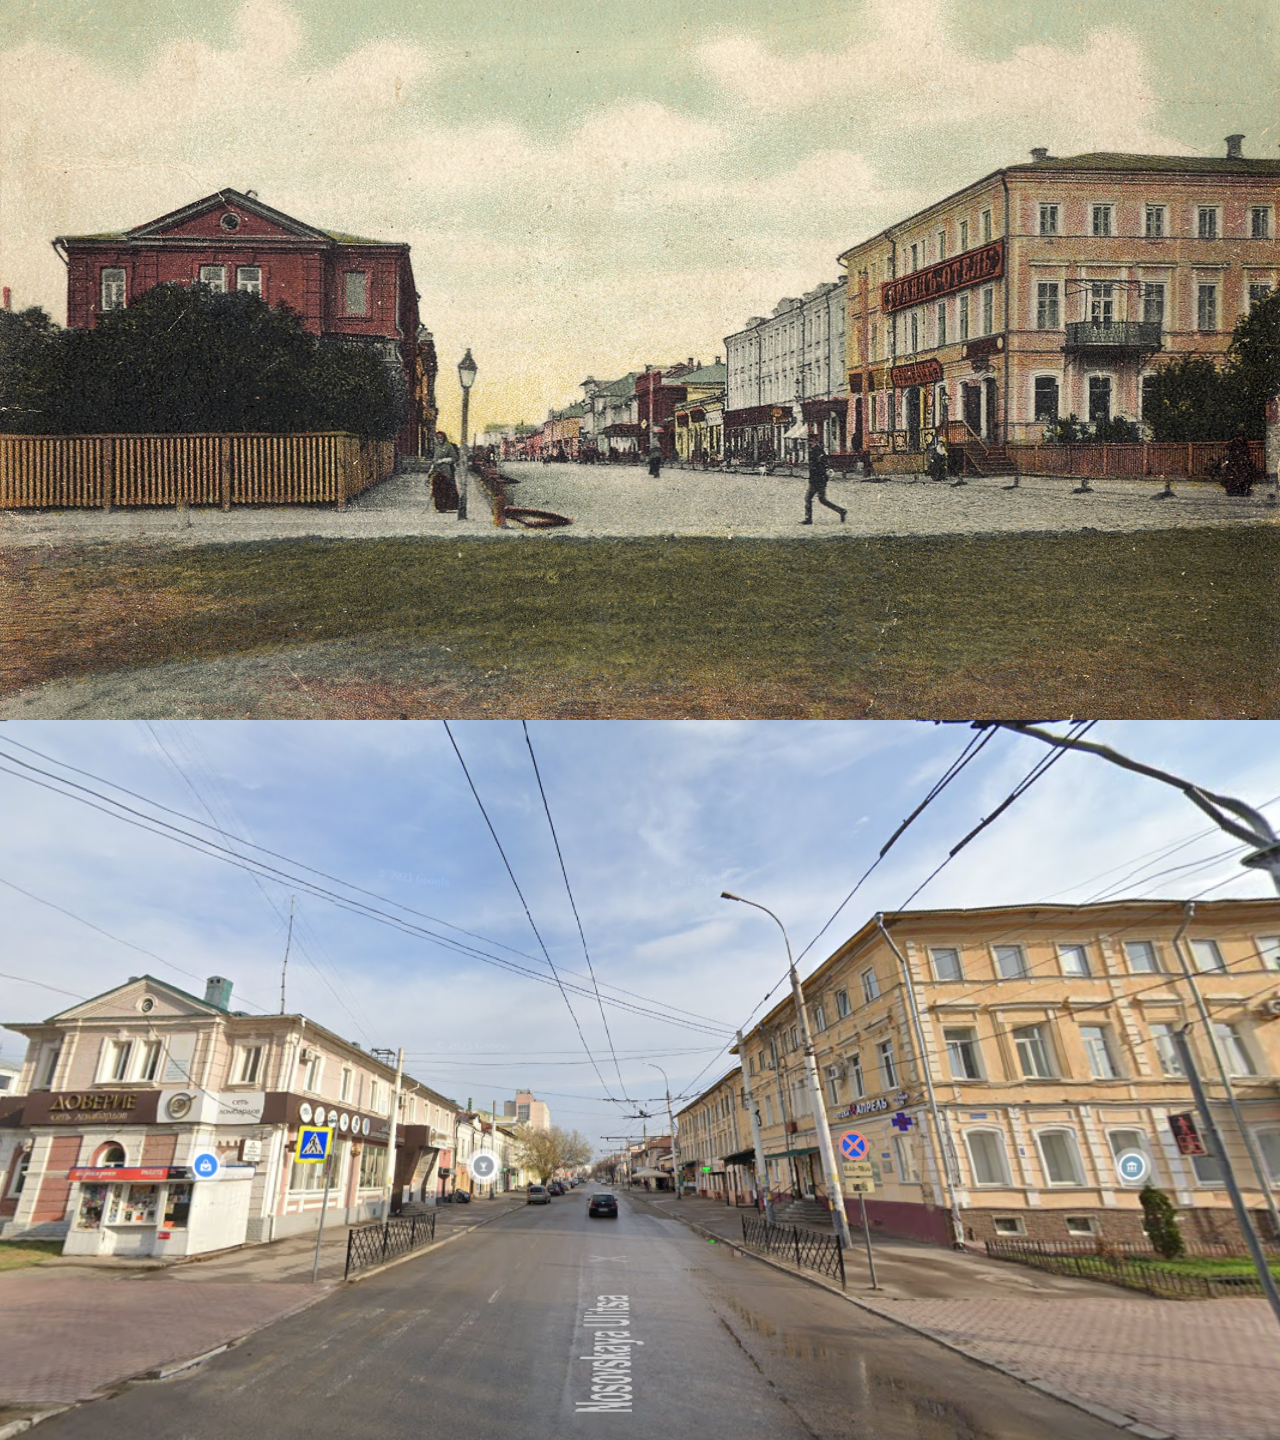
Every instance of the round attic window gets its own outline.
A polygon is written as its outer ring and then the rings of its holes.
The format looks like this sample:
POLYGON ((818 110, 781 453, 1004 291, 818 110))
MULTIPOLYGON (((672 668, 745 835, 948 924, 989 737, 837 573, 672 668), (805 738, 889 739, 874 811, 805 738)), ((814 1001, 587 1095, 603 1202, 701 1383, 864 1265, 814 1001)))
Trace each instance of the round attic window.
POLYGON ((222 215, 220 221, 220 225, 223 230, 231 232, 238 230, 241 223, 240 218, 232 212, 227 212, 222 215))
POLYGON ((155 1000, 149 996, 141 1000, 139 1007, 142 1013, 149 1013, 155 1008, 155 1000))

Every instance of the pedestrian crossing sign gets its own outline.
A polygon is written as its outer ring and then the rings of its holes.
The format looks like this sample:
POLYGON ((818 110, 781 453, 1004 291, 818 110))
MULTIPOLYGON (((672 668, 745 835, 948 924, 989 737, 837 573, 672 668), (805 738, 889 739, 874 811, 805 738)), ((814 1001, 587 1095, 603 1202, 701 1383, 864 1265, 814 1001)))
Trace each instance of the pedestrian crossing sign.
POLYGON ((299 1126, 295 1163, 303 1164, 322 1163, 328 1159, 331 1151, 334 1131, 332 1127, 317 1127, 299 1126))

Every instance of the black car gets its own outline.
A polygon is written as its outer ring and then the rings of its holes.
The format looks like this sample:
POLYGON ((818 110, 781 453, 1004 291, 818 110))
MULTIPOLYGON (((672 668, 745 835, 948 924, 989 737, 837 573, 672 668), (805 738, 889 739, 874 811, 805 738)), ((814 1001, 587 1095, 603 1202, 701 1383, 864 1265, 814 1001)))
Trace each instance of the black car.
POLYGON ((602 1216, 617 1218, 618 1214, 618 1206, 616 1197, 610 1193, 597 1193, 589 1196, 588 1211, 589 1217, 602 1216))
POLYGON ((453 1193, 453 1202, 463 1204, 470 1203, 472 1198, 470 1192, 463 1190, 458 1190, 453 1193))

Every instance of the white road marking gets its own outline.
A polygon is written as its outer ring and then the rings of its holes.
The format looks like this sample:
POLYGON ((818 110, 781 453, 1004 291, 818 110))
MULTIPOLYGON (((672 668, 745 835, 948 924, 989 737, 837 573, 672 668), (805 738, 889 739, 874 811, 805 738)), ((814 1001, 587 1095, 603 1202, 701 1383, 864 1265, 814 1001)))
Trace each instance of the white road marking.
POLYGON ((501 1292, 503 1287, 498 1287, 489 1298, 487 1303, 492 1304, 501 1292))

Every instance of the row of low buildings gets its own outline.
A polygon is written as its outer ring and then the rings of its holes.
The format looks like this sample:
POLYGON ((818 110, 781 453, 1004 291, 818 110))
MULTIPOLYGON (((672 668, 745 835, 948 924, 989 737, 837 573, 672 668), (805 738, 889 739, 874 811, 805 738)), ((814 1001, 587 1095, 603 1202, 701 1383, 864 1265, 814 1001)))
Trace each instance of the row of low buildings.
MULTIPOLYGON (((644 370, 608 384, 584 381, 585 400, 547 423, 576 425, 577 445, 558 430, 558 459, 647 449, 657 426, 665 456, 745 463, 800 460, 809 438, 820 438, 828 452, 915 467, 936 437, 988 457, 1009 442, 1039 442, 1053 422, 1074 415, 1091 423, 1143 419, 1145 386, 1160 365, 1185 354, 1224 359, 1237 318, 1280 284, 1280 161, 1248 158, 1237 134, 1219 157, 1093 153, 1061 158, 1036 148, 1027 163, 1008 165, 884 228, 840 255, 841 277, 779 304, 727 338, 718 402, 709 393, 676 405, 664 397, 689 379, 680 368, 644 370)), ((541 442, 510 453, 552 454, 541 442)))
MULTIPOLYGON (((1231 1234, 1231 1210, 1218 1163, 1210 1154, 1187 1153, 1185 1117, 1195 1109, 1172 1036, 1190 1022, 1190 1044, 1244 1197, 1266 1233, 1273 1231, 1268 1202, 1280 1189, 1280 901, 1123 901, 1089 905, 902 912, 872 918, 803 982, 832 1144, 852 1130, 863 1137, 872 1172, 865 1202, 871 1226, 885 1233, 946 1243, 1019 1235, 1048 1241, 1090 1236, 1118 1242, 1141 1239, 1140 1187, 1120 1178, 1116 1157, 1135 1149, 1147 1155, 1152 1182, 1175 1199, 1188 1235, 1209 1242, 1231 1234), (1229 1086, 1244 1120, 1243 1135, 1227 1103, 1229 1086)), ((759 1118, 769 1190, 779 1199, 827 1201, 814 1114, 805 1080, 800 1025, 789 997, 745 1036, 735 1068, 677 1115, 678 1149, 685 1186, 732 1201, 755 1198, 755 1162, 747 1087, 759 1118)), ((857 1224, 858 1205, 846 1194, 849 1216, 857 1224)))
POLYGON ((370 1052, 300 1015, 255 1015, 231 1010, 231 983, 214 976, 201 998, 144 975, 38 1023, 7 1025, 29 1041, 26 1057, 13 1086, 0 1096, 0 1233, 7 1238, 64 1237, 67 1253, 175 1256, 270 1240, 315 1229, 325 1207, 331 1220, 358 1224, 411 1204, 431 1204, 459 1189, 487 1194, 526 1184, 515 1150, 520 1125, 546 1128, 551 1120, 545 1104, 522 1092, 499 1114, 471 1109, 398 1072, 392 1051, 370 1052), (329 1167, 298 1162, 299 1127, 332 1126, 335 1148, 329 1167), (481 1149, 499 1156, 499 1178, 473 1184, 468 1161, 481 1149), (197 1156, 217 1159, 216 1179, 202 1179, 197 1156))

